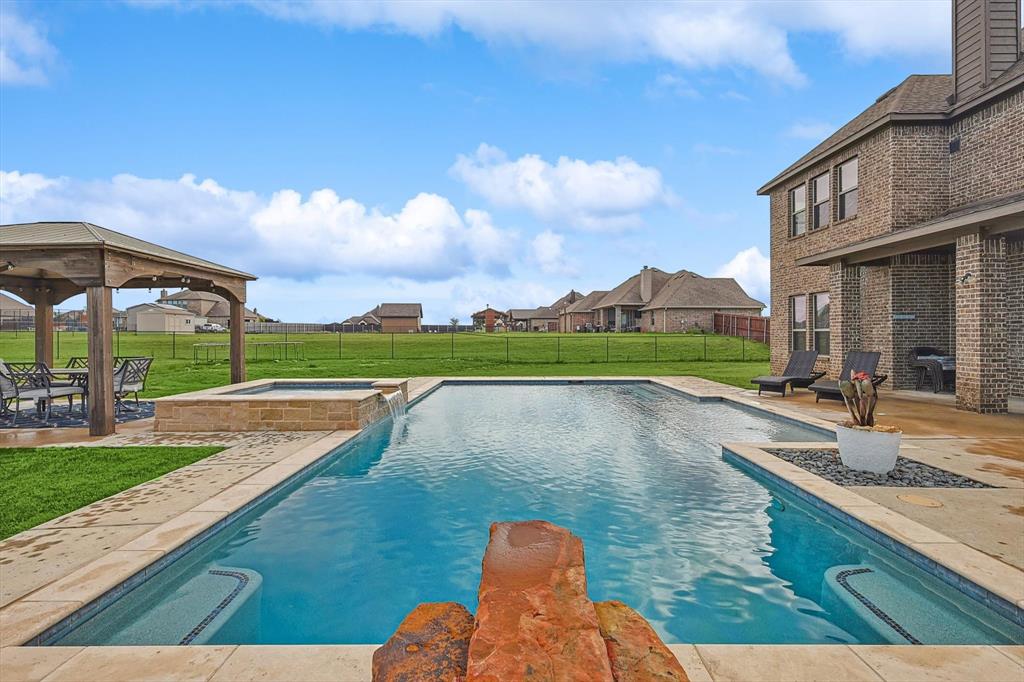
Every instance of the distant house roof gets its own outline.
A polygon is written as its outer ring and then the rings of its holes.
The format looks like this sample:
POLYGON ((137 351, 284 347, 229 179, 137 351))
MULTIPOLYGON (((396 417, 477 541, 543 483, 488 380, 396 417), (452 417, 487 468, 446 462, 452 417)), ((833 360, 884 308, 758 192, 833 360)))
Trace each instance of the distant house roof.
POLYGON ((507 316, 506 312, 495 309, 491 307, 488 307, 479 311, 472 313, 471 318, 481 318, 485 317, 486 313, 490 311, 495 314, 498 318, 503 318, 507 316))
POLYGON ((50 246, 57 247, 106 246, 113 249, 219 272, 250 280, 257 279, 254 275, 234 269, 86 222, 38 222, 20 224, 4 225, 0 233, 0 246, 50 246))
POLYGON ((592 312, 596 303, 609 293, 608 291, 593 291, 565 307, 562 312, 569 313, 581 313, 592 312))
POLYGON ((128 311, 133 311, 145 308, 145 309, 172 315, 179 315, 196 316, 193 312, 187 309, 168 304, 154 303, 143 303, 128 307, 128 311))
POLYGON ((733 278, 707 278, 692 272, 682 270, 670 277, 643 310, 667 308, 765 308, 764 304, 750 297, 733 278))
POLYGON ((547 306, 556 311, 560 311, 564 307, 575 302, 583 297, 582 293, 578 292, 573 289, 565 295, 560 298, 549 306, 547 306))
POLYGON ((19 311, 28 312, 34 310, 33 306, 18 300, 1 292, 0 293, 0 310, 7 311, 19 311))
POLYGON ((225 298, 214 293, 203 291, 196 291, 188 289, 182 290, 161 298, 161 300, 202 300, 218 302, 227 300, 225 298))
MULTIPOLYGON (((646 304, 640 297, 640 284, 641 274, 639 273, 623 282, 608 293, 593 305, 593 309, 598 309, 620 305, 637 306, 642 306, 646 304)), ((652 292, 657 292, 672 275, 657 268, 649 268, 652 273, 652 292)))
POLYGON ((423 316, 421 303, 383 303, 376 307, 376 315, 381 318, 393 318, 397 317, 406 318, 411 317, 422 318, 423 316))
POLYGON ((352 316, 341 323, 355 326, 356 325, 380 325, 380 319, 371 313, 367 313, 363 315, 352 316))
POLYGON ((512 320, 524 320, 541 319, 556 320, 559 314, 552 308, 545 306, 529 309, 510 309, 509 314, 512 320))

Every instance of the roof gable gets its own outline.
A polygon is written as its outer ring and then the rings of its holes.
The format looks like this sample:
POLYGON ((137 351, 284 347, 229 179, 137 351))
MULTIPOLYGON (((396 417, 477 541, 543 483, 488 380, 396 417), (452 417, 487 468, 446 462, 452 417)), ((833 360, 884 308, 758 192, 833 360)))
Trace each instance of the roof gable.
POLYGON ((764 304, 750 297, 734 278, 707 278, 692 272, 682 270, 672 276, 656 294, 644 309, 677 308, 765 308, 764 304))
POLYGON ((406 318, 411 317, 422 318, 422 306, 418 303, 382 303, 375 309, 377 317, 384 318, 406 318))

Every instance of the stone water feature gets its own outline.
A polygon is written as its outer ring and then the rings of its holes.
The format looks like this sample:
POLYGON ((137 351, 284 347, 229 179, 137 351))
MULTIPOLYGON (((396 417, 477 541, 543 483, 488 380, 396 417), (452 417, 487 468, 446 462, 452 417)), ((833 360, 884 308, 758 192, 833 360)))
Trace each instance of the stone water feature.
POLYGON ((542 681, 569 680, 604 682, 687 681, 686 672, 643 617, 621 601, 593 602, 588 598, 582 541, 567 530, 544 521, 492 523, 478 594, 479 607, 475 618, 463 605, 451 602, 419 604, 403 621, 393 636, 373 654, 373 682, 396 682, 417 679, 474 682, 516 680, 542 681))

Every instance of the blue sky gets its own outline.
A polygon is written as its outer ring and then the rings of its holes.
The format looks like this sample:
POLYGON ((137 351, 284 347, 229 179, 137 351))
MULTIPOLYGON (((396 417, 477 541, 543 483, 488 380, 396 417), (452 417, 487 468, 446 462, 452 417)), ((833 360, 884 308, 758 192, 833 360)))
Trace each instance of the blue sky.
MULTIPOLYGON (((289 321, 336 321, 385 301, 423 301, 428 322, 446 322, 489 304, 504 308, 548 304, 567 290, 609 289, 644 265, 736 276, 751 294, 767 302, 768 200, 754 194, 760 185, 909 74, 949 72, 949 4, 943 1, 636 4, 392 3, 9 3, 0 7, 0 221, 87 220, 259 274, 249 291, 250 307, 289 321)), ((116 296, 120 308, 152 297, 143 290, 116 296)))

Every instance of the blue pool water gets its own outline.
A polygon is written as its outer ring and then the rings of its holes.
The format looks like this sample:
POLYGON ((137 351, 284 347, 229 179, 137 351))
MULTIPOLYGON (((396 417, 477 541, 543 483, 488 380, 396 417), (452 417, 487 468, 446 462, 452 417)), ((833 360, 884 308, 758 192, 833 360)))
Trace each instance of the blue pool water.
POLYGON ((368 382, 338 382, 304 383, 276 382, 270 384, 229 392, 228 395, 253 395, 283 393, 321 393, 327 391, 362 390, 372 389, 372 384, 368 382))
POLYGON ((886 550, 785 495, 774 492, 721 458, 720 441, 824 441, 823 434, 764 414, 719 403, 699 403, 647 384, 444 386, 414 406, 403 420, 382 422, 339 450, 330 462, 275 495, 67 635, 60 644, 153 644, 202 643, 377 643, 385 641, 405 615, 419 602, 455 600, 475 609, 481 561, 491 521, 542 518, 570 528, 584 540, 590 593, 593 600, 620 599, 637 608, 668 642, 771 643, 908 642, 903 632, 924 643, 1020 641, 1021 631, 886 550), (853 593, 879 606, 899 628, 878 619, 853 593))

